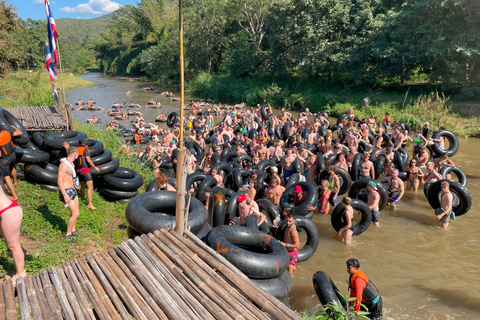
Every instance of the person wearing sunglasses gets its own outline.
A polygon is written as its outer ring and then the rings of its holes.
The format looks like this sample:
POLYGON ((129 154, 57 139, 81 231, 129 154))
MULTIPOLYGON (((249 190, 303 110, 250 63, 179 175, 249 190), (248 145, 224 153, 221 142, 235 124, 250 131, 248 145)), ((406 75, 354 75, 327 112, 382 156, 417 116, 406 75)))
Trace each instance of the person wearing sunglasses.
POLYGON ((415 192, 417 192, 419 185, 420 180, 424 175, 423 171, 417 165, 417 159, 412 159, 409 166, 406 170, 410 173, 409 174, 407 185, 407 190, 412 190, 415 192))

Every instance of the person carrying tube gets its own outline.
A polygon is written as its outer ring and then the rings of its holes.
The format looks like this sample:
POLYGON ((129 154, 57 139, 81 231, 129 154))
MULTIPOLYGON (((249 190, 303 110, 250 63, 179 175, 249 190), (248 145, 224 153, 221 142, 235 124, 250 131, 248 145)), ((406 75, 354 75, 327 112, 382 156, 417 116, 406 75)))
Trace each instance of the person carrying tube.
POLYGON ((382 320, 382 299, 377 288, 361 270, 360 272, 360 264, 358 260, 353 258, 351 258, 346 261, 347 271, 350 275, 347 281, 349 288, 351 297, 357 299, 349 303, 354 304, 354 311, 360 311, 361 305, 362 303, 364 305, 369 313, 368 318, 375 320, 382 320))
MULTIPOLYGON (((16 171, 14 167, 16 160, 15 152, 16 147, 13 143, 11 134, 5 130, 0 130, 0 172, 9 190, 10 190, 11 196, 9 196, 10 200, 18 200, 14 187, 16 183, 16 171), (13 183, 11 178, 13 177, 13 183)), ((16 126, 11 126, 14 131, 13 136, 18 136, 22 135, 22 131, 15 127, 16 126)))

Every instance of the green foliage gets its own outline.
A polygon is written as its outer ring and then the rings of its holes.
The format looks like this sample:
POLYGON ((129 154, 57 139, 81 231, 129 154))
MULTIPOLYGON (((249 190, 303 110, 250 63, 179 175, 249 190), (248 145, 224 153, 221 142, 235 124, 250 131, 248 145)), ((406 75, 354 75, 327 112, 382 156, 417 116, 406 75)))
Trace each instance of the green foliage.
MULTIPOLYGON (((348 303, 353 303, 357 299, 354 297, 350 298, 347 294, 347 297, 343 300, 347 301, 347 310, 345 311, 342 306, 334 303, 329 303, 323 307, 323 311, 316 311, 311 315, 307 312, 299 313, 303 320, 331 320, 329 319, 338 320, 347 320, 355 318, 358 319, 368 319, 369 312, 363 311, 368 309, 366 309, 365 305, 361 304, 361 308, 365 310, 356 311, 354 309, 354 305, 348 303)), ((341 296, 343 297, 342 293, 336 292, 341 296)))

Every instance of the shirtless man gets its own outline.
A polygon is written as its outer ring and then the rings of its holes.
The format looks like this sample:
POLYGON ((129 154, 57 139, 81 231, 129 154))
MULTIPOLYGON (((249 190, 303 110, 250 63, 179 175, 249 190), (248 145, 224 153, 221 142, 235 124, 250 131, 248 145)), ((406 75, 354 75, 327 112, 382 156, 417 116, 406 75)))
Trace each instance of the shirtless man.
POLYGON ((286 248, 289 254, 290 260, 288 268, 290 275, 293 275, 293 273, 296 269, 296 267, 298 256, 298 250, 300 245, 298 232, 295 223, 294 216, 290 213, 288 213, 285 220, 286 226, 284 233, 284 241, 280 243, 286 248))
POLYGON ((274 140, 275 138, 275 128, 278 122, 276 116, 272 114, 269 119, 268 122, 268 139, 270 140, 274 140))
POLYGON ((428 153, 426 150, 425 146, 421 146, 420 148, 419 146, 419 154, 418 152, 416 156, 417 158, 418 164, 417 164, 421 170, 425 173, 426 171, 426 165, 428 161, 429 157, 428 153))
POLYGON ((312 158, 311 156, 309 162, 308 160, 307 169, 307 175, 306 180, 313 185, 316 186, 317 174, 317 158, 313 156, 312 158))
POLYGON ((329 183, 329 188, 331 192, 329 199, 330 204, 331 204, 336 207, 337 202, 338 192, 340 189, 340 183, 338 175, 335 174, 335 168, 332 164, 328 167, 328 171, 327 171, 329 175, 327 179, 329 183))
POLYGON ((288 148, 286 154, 283 159, 282 158, 281 164, 283 168, 284 175, 284 179, 285 183, 287 182, 289 177, 294 174, 293 168, 294 170, 294 162, 296 158, 296 156, 291 148, 288 148))
POLYGON ((283 107, 281 112, 280 119, 280 120, 285 123, 286 122, 290 120, 292 116, 291 113, 285 111, 283 107))
POLYGON ((221 183, 223 181, 223 177, 219 174, 218 175, 218 171, 217 168, 212 168, 211 173, 212 177, 216 179, 217 181, 217 183, 221 183))
POLYGON ((434 167, 434 163, 432 162, 428 162, 426 166, 426 171, 424 175, 424 181, 425 187, 428 190, 429 185, 432 183, 442 179, 441 175, 438 172, 434 167))
POLYGON ((401 127, 399 124, 397 127, 396 125, 394 131, 391 135, 391 143, 393 146, 393 151, 399 150, 397 149, 400 148, 402 144, 404 139, 404 135, 401 132, 401 127))
POLYGON ((196 159, 195 158, 192 154, 188 153, 187 154, 187 173, 190 174, 194 172, 195 172, 196 168, 196 162, 195 164, 196 159))
POLYGON ((342 168, 343 169, 348 172, 349 170, 348 164, 346 160, 345 156, 346 155, 342 152, 338 154, 337 158, 332 164, 333 166, 337 166, 342 168))
POLYGON ((370 154, 368 153, 363 153, 362 156, 359 167, 360 167, 360 171, 358 179, 359 180, 372 178, 371 179, 375 179, 374 163, 370 161, 370 154))
POLYGON ((262 160, 269 159, 270 155, 268 150, 269 149, 264 146, 266 145, 261 144, 259 150, 258 148, 257 154, 260 160, 262 160))
POLYGON ((310 155, 310 157, 315 157, 315 155, 310 151, 303 146, 305 145, 300 145, 297 152, 297 156, 300 161, 305 164, 307 164, 307 159, 310 155))
POLYGON ((167 143, 168 144, 173 140, 174 136, 171 132, 170 129, 167 129, 164 137, 163 138, 164 143, 167 143))
POLYGON ((75 243, 75 237, 82 237, 76 230, 75 227, 76 221, 79 215, 79 202, 76 189, 79 185, 74 186, 74 179, 76 176, 75 168, 73 162, 78 158, 78 148, 71 146, 66 149, 67 157, 61 159, 58 171, 58 178, 57 182, 59 189, 59 197, 68 207, 71 213, 67 226, 66 234, 65 238, 71 243, 75 243))
POLYGON ((380 195, 377 188, 377 184, 373 181, 369 181, 366 189, 366 193, 368 198, 367 203, 372 213, 372 220, 373 224, 377 227, 379 227, 379 217, 380 213, 379 208, 380 195))
POLYGON ((444 229, 448 228, 451 218, 451 216, 454 220, 453 209, 453 195, 449 190, 450 185, 448 181, 442 181, 441 186, 441 192, 442 190, 441 199, 441 207, 434 210, 438 220, 442 222, 442 225, 444 229))
POLYGON ((346 138, 347 146, 350 150, 350 147, 354 147, 355 148, 355 152, 358 147, 358 140, 354 133, 352 129, 349 129, 346 138))
POLYGON ((239 214, 239 224, 235 221, 234 220, 234 224, 238 224, 238 225, 245 226, 245 220, 250 214, 254 214, 258 216, 257 221, 257 226, 260 226, 265 220, 265 215, 253 206, 248 205, 246 200, 246 196, 242 194, 238 195, 237 203, 239 214))
POLYGON ((404 193, 404 184, 402 180, 398 177, 399 173, 399 169, 394 169, 391 177, 386 177, 382 178, 379 182, 385 182, 388 184, 389 200, 389 204, 391 204, 393 209, 395 210, 396 205, 401 198, 403 197, 404 193))
POLYGON ((279 202, 282 195, 285 190, 285 188, 284 187, 280 185, 280 179, 276 178, 273 178, 271 182, 271 187, 267 190, 266 194, 266 198, 271 201, 274 205, 279 205, 279 202))
POLYGON ((254 196, 252 189, 248 188, 247 187, 244 191, 246 197, 246 201, 247 205, 256 209, 257 210, 259 210, 259 206, 258 205, 254 199, 253 200, 254 196))

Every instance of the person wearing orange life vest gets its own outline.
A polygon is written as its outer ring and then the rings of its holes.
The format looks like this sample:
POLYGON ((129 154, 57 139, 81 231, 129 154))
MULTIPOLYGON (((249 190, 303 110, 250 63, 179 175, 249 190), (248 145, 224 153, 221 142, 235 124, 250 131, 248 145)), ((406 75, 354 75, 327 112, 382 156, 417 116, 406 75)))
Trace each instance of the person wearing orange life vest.
MULTIPOLYGON (((81 139, 77 148, 78 152, 78 156, 74 163, 77 175, 81 184, 80 194, 83 199, 85 196, 85 184, 87 188, 87 197, 88 203, 87 207, 92 210, 97 210, 92 201, 93 195, 93 180, 92 176, 90 172, 90 167, 94 168, 99 173, 99 168, 95 166, 93 162, 90 157, 90 152, 88 148, 88 139, 81 139)), ((67 149, 69 146, 68 142, 66 142, 62 145, 67 149)))
MULTIPOLYGON (((14 152, 16 148, 12 141, 12 136, 8 131, 4 130, 0 130, 0 173, 6 184, 11 193, 10 200, 17 200, 18 198, 15 192, 14 185, 16 182, 16 172, 14 166, 16 161, 16 157, 14 152), (13 184, 11 178, 13 176, 14 182, 13 184)), ((13 136, 17 136, 22 135, 22 131, 12 125, 14 132, 13 136)))
POLYGON ((385 113, 385 118, 383 119, 383 123, 382 123, 385 129, 385 132, 388 133, 388 129, 390 128, 391 118, 388 112, 385 113))
POLYGON ((350 291, 350 297, 357 299, 350 304, 354 304, 354 311, 359 311, 362 303, 364 304, 367 310, 371 314, 367 315, 369 319, 378 320, 382 320, 382 299, 377 288, 361 270, 360 272, 360 263, 357 259, 351 258, 346 261, 347 271, 350 275, 349 280, 347 281, 350 291))

